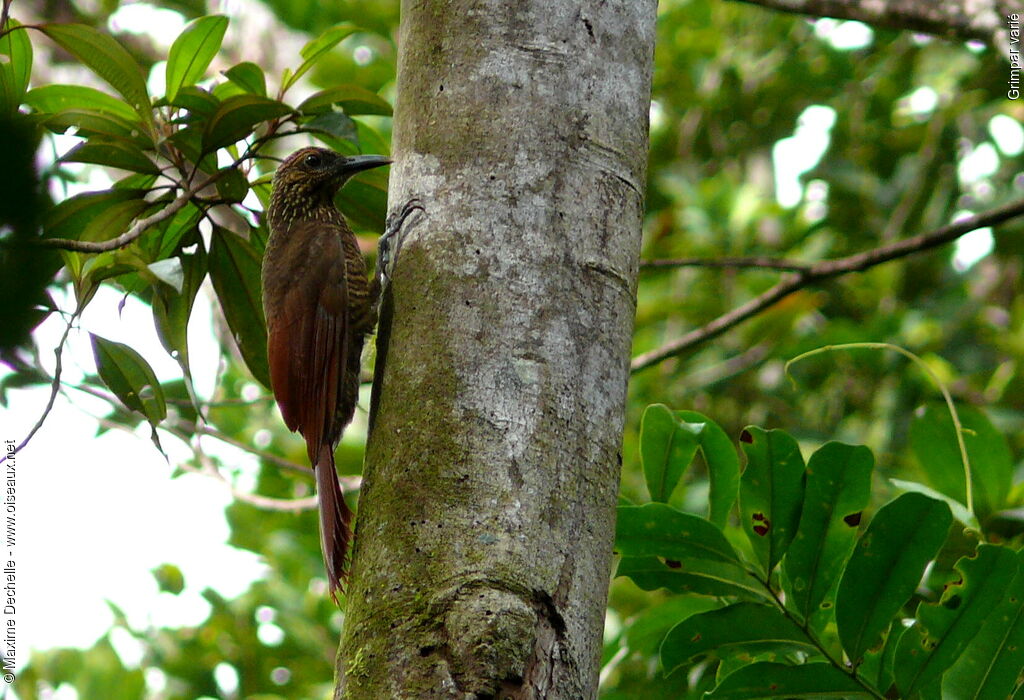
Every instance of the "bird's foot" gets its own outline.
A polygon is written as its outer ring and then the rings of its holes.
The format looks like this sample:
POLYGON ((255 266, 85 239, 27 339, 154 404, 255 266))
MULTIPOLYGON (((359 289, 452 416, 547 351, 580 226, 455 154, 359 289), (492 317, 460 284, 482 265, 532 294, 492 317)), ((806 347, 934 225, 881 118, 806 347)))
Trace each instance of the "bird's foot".
POLYGON ((426 212, 422 202, 417 196, 407 202, 399 212, 394 212, 388 217, 384 231, 379 240, 377 265, 378 277, 389 284, 394 264, 400 249, 403 237, 402 228, 406 220, 416 211, 426 212))

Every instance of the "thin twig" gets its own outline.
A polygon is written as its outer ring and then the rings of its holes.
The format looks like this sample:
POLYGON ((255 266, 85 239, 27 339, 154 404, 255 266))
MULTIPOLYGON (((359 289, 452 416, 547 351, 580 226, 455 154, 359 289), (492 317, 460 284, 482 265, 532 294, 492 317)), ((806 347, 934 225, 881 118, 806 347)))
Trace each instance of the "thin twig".
POLYGON ((813 264, 761 256, 754 257, 724 257, 711 259, 695 257, 645 260, 640 262, 641 268, 653 269, 660 268, 683 267, 736 268, 761 268, 800 272, 809 270, 813 264))
POLYGON ((842 258, 819 262, 806 269, 791 273, 763 293, 708 323, 661 347, 634 357, 631 363, 631 372, 637 372, 684 352, 692 347, 718 336, 735 326, 802 288, 851 272, 860 272, 881 264, 946 244, 976 229, 993 226, 1024 214, 1024 199, 1011 203, 916 236, 842 258))

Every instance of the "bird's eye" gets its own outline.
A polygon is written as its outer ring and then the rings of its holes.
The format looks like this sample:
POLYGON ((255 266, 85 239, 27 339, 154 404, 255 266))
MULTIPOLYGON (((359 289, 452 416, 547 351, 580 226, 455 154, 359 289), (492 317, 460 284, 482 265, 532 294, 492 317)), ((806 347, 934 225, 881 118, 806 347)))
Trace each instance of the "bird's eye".
POLYGON ((310 154, 305 157, 304 162, 306 166, 313 168, 317 168, 321 166, 322 160, 320 155, 316 154, 310 154))

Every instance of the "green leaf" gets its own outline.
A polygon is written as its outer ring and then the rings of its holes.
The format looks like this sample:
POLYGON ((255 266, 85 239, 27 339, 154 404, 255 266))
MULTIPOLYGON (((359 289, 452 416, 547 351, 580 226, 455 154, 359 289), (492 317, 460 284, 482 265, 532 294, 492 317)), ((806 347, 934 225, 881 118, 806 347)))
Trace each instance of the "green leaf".
MULTIPOLYGON (((30 80, 33 57, 32 47, 26 29, 16 29, 8 33, 0 39, 0 55, 7 56, 6 60, 0 60, 0 110, 10 114, 17 112, 26 92, 30 80)), ((10 17, 5 25, 8 30, 22 25, 10 17)))
POLYGON ((231 145, 247 137, 252 132, 254 125, 291 113, 291 108, 278 101, 254 95, 238 95, 225 100, 210 118, 203 133, 202 144, 204 152, 231 145))
POLYGON ((261 258, 250 243, 225 229, 215 225, 208 260, 210 277, 230 329, 245 362, 253 376, 266 387, 270 387, 267 354, 267 337, 261 298, 261 258))
POLYGON ((361 172, 346 183, 335 200, 351 226, 356 230, 364 230, 379 232, 383 230, 387 205, 388 176, 384 168, 361 172))
POLYGON ((740 561, 735 551, 718 528, 704 519, 694 515, 680 512, 663 503, 650 503, 640 506, 618 506, 615 549, 625 557, 653 556, 677 560, 689 557, 736 563, 740 561))
POLYGON ((743 700, 788 698, 857 697, 872 697, 867 691, 847 674, 830 664, 822 663, 812 663, 795 666, 778 663, 761 662, 744 667, 726 677, 713 691, 705 695, 706 700, 743 700))
POLYGON ((852 663, 858 663, 866 651, 876 644, 880 636, 913 593, 921 579, 925 567, 940 549, 946 538, 953 517, 946 503, 915 493, 907 493, 888 503, 879 510, 858 542, 842 575, 836 597, 836 622, 841 643, 852 663))
POLYGON ((184 578, 180 568, 174 565, 166 563, 152 569, 152 573, 157 582, 159 591, 176 595, 180 594, 184 588, 184 578))
POLYGON ((926 496, 945 502, 950 508, 954 518, 966 527, 981 532, 981 527, 976 517, 972 516, 964 504, 957 500, 920 483, 896 479, 889 479, 891 483, 902 491, 920 493, 926 496))
POLYGON ((106 230, 107 238, 115 237, 134 218, 136 214, 150 206, 144 199, 146 192, 142 190, 112 189, 103 191, 84 193, 66 200, 48 212, 44 220, 44 229, 46 237, 53 237, 88 240, 97 240, 100 233, 106 230))
POLYGON ((302 124, 303 128, 308 131, 317 131, 348 142, 351 144, 349 153, 353 154, 357 152, 358 138, 356 123, 349 117, 341 112, 325 112, 302 124))
POLYGON ((805 465, 796 441, 788 434, 780 430, 765 431, 760 428, 751 426, 744 429, 740 439, 741 447, 747 458, 747 465, 740 480, 740 506, 742 525, 766 574, 770 575, 784 554, 795 533, 799 521, 804 489, 805 465))
POLYGON ((215 183, 218 194, 228 202, 240 202, 248 195, 249 189, 249 183, 245 175, 238 168, 229 168, 219 180, 215 183))
POLYGON ((162 389, 151 367, 141 355, 127 345, 105 339, 94 334, 90 334, 94 356, 99 376, 106 385, 124 404, 128 408, 144 415, 153 428, 153 438, 159 448, 155 428, 166 416, 166 404, 162 389))
POLYGON ((691 616, 671 629, 661 646, 661 663, 666 675, 705 657, 721 658, 740 650, 752 654, 770 650, 794 650, 812 653, 817 651, 807 635, 791 620, 787 618, 773 605, 747 602, 741 602, 719 609, 691 616))
MULTIPOLYGON (((896 685, 907 698, 936 680, 957 661, 961 654, 1004 599, 1008 589, 1018 574, 1018 557, 1014 551, 1004 547, 981 544, 975 557, 959 559, 955 567, 961 574, 961 580, 947 587, 939 604, 923 604, 918 608, 916 625, 903 635, 896 652, 895 675, 896 685)), ((975 670, 981 671, 992 659, 974 659, 975 670)), ((1011 690, 1022 667, 1019 663, 1015 668, 1009 688, 1011 690)), ((1004 639, 1007 629, 997 630, 997 636, 1004 639)), ((952 697, 976 697, 968 695, 956 695, 952 697)), ((997 697, 1007 697, 1005 691, 997 697)), ((1019 608, 1019 597, 1015 604, 1019 608)))
POLYGON ((631 651, 637 652, 644 656, 653 656, 658 652, 664 639, 671 628, 693 615, 719 607, 719 603, 707 598, 673 596, 667 600, 649 606, 640 611, 624 630, 627 648, 631 651))
POLYGON ((68 110, 94 112, 115 117, 129 124, 138 123, 138 116, 131 106, 122 100, 94 88, 75 85, 46 85, 30 90, 25 97, 25 103, 37 111, 56 114, 68 110))
POLYGON ((201 237, 195 235, 195 250, 190 254, 181 251, 176 259, 180 261, 183 277, 180 291, 157 285, 152 302, 154 319, 159 338, 166 351, 179 362, 186 374, 190 374, 187 335, 188 323, 197 293, 206 275, 208 267, 207 254, 201 237))
POLYGON ((108 141, 115 140, 125 141, 140 148, 152 147, 152 143, 142 134, 138 124, 126 121, 112 115, 96 112, 72 110, 65 111, 44 117, 42 125, 58 134, 64 134, 70 128, 74 127, 76 136, 87 138, 97 138, 108 141))
POLYGON ((657 557, 621 557, 615 576, 627 576, 641 589, 651 591, 664 588, 674 593, 714 596, 732 596, 747 600, 766 601, 769 597, 760 584, 739 565, 712 560, 687 557, 664 560, 657 557))
POLYGON ((259 96, 266 96, 266 79, 263 71, 257 64, 250 62, 243 62, 225 71, 224 74, 230 81, 244 90, 245 92, 259 96))
POLYGON ((393 111, 391 105, 377 94, 357 85, 345 84, 323 90, 312 95, 300 104, 297 111, 303 114, 319 114, 330 111, 334 105, 341 107, 347 115, 376 115, 391 116, 393 111))
MULTIPOLYGON (((964 429, 964 441, 971 464, 974 506, 978 519, 984 522, 987 517, 1005 505, 1007 496, 1012 486, 1013 462, 1005 436, 995 429, 985 414, 977 408, 957 405, 957 410, 964 429)), ((910 441, 914 454, 928 478, 929 484, 942 493, 966 504, 964 468, 952 421, 944 405, 927 405, 916 413, 910 427, 910 441)))
POLYGON ((201 87, 195 86, 185 86, 179 89, 174 99, 168 101, 171 105, 188 110, 192 117, 186 120, 187 123, 202 122, 210 119, 222 103, 217 97, 201 87), (201 121, 194 118, 199 117, 201 121))
POLYGON ((201 80, 205 71, 220 48, 228 23, 228 18, 221 15, 211 15, 197 18, 188 24, 174 42, 169 51, 166 67, 166 96, 169 101, 173 100, 179 89, 184 86, 190 86, 201 80))
POLYGON ((344 39, 356 32, 358 28, 349 23, 341 23, 326 30, 320 37, 307 43, 300 52, 303 62, 293 75, 283 77, 283 91, 287 90, 312 67, 319 60, 344 39))
POLYGON ((90 163, 123 169, 135 172, 159 175, 161 171, 152 160, 140 149, 124 141, 105 141, 98 139, 92 139, 79 144, 61 158, 61 162, 71 162, 90 163))
POLYGON ((699 437, 699 447, 708 469, 710 485, 708 519, 720 528, 725 528, 732 508, 736 500, 740 479, 740 466, 737 452, 727 434, 719 425, 697 411, 676 411, 676 417, 688 423, 704 423, 705 426, 699 437))
POLYGON ((974 700, 1009 697, 1018 681, 1021 671, 1024 667, 1024 552, 1017 552, 1017 574, 1000 601, 992 610, 981 629, 960 656, 959 660, 944 675, 942 684, 945 696, 974 700))
POLYGON ((805 621, 809 621, 812 613, 824 604, 837 581, 854 546, 863 509, 868 505, 870 499, 873 456, 867 447, 828 442, 814 453, 808 462, 804 501, 798 528, 789 548, 783 565, 788 581, 787 602, 805 621))
POLYGON ((653 501, 668 502, 686 468, 695 456, 700 435, 704 428, 703 424, 692 425, 678 420, 670 409, 662 404, 654 404, 647 407, 641 419, 640 432, 640 455, 647 487, 653 501))
POLYGON ((142 69, 125 49, 111 37, 83 24, 48 24, 38 27, 49 37, 91 69, 122 95, 133 109, 147 122, 151 121, 150 103, 142 69))

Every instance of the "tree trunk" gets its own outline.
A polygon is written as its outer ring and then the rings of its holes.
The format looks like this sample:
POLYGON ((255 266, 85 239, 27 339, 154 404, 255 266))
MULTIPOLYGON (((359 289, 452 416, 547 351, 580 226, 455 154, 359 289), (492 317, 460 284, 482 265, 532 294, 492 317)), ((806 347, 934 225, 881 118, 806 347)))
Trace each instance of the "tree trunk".
POLYGON ((390 199, 393 211, 418 196, 426 211, 409 219, 382 309, 372 416, 338 673, 337 698, 588 698, 596 695, 617 495, 646 169, 648 116, 656 0, 569 1, 419 0, 404 1, 390 199))

